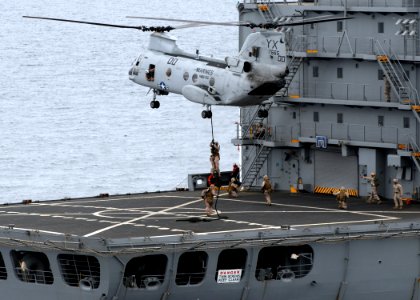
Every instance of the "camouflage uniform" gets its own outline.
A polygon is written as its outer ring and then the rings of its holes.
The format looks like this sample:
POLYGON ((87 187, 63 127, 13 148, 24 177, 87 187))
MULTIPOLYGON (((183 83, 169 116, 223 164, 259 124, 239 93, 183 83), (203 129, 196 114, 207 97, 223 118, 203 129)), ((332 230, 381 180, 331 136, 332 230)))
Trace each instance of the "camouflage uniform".
POLYGON ((341 187, 337 193, 335 193, 337 201, 338 201, 338 208, 341 209, 347 209, 347 199, 349 198, 349 194, 347 190, 343 187, 341 187))
POLYGON ((217 173, 220 175, 219 165, 220 157, 220 146, 218 142, 216 141, 212 141, 210 144, 211 155, 210 156, 210 160, 212 167, 212 173, 217 173))
POLYGON ((205 205, 205 211, 207 216, 211 216, 212 215, 214 211, 213 208, 213 204, 214 196, 216 196, 216 190, 214 185, 212 184, 210 187, 202 191, 201 197, 204 199, 205 205))
POLYGON ((271 194, 273 190, 272 191, 272 186, 268 176, 266 174, 263 178, 262 188, 261 189, 264 194, 266 202, 267 205, 271 205, 271 194))
POLYGON ((238 197, 238 189, 239 187, 237 183, 235 178, 231 178, 231 179, 230 183, 228 187, 228 191, 229 197, 236 198, 238 197))
POLYGON ((403 193, 402 185, 399 183, 397 179, 394 179, 393 182, 393 188, 394 198, 393 196, 394 204, 394 209, 402 209, 403 205, 401 197, 403 193))
POLYGON ((377 188, 379 185, 378 181, 376 177, 376 174, 372 172, 370 177, 367 176, 363 177, 369 181, 371 188, 371 192, 367 201, 367 203, 375 203, 380 204, 381 202, 377 192, 377 188))

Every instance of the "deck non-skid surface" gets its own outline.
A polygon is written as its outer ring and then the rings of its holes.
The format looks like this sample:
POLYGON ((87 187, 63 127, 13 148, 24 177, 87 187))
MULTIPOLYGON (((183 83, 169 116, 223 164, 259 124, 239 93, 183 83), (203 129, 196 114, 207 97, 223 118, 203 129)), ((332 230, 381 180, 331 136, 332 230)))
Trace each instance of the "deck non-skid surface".
POLYGON ((392 201, 385 201, 381 204, 367 204, 362 198, 349 198, 349 210, 338 210, 334 196, 307 194, 293 194, 276 192, 272 194, 273 204, 269 206, 265 205, 263 194, 256 192, 242 192, 237 199, 230 199, 222 191, 217 202, 218 215, 209 218, 204 215, 204 203, 200 196, 200 192, 171 192, 113 196, 102 198, 89 198, 31 203, 26 205, 18 204, 0 206, 1 226, 9 226, 13 224, 15 228, 97 237, 112 238, 171 235, 191 231, 197 233, 257 230, 289 226, 295 228, 328 225, 365 224, 382 221, 387 222, 420 220, 420 205, 416 204, 405 206, 403 210, 393 210, 392 201))

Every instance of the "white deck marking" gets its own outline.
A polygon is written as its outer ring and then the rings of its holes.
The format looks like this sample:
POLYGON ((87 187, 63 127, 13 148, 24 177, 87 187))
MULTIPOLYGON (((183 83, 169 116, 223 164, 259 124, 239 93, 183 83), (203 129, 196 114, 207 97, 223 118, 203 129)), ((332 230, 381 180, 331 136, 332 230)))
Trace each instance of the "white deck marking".
POLYGON ((187 202, 176 206, 167 208, 156 212, 151 212, 150 214, 140 217, 136 218, 110 226, 106 227, 90 233, 84 235, 84 237, 89 237, 108 230, 121 226, 130 224, 139 220, 145 219, 155 215, 164 213, 175 209, 193 204, 198 202, 202 202, 203 201, 200 197, 200 199, 192 201, 187 202))
MULTIPOLYGON (((163 199, 161 198, 196 199, 198 197, 188 196, 162 195, 149 196, 151 195, 146 195, 142 197, 126 197, 85 200, 75 201, 64 203, 34 203, 31 205, 58 207, 77 207, 97 209, 101 209, 92 214, 97 217, 113 219, 118 218, 125 214, 143 214, 142 216, 122 222, 107 220, 101 220, 83 217, 80 215, 86 215, 91 213, 68 213, 56 215, 54 214, 17 212, 4 210, 0 212, 1 213, 12 215, 26 215, 81 220, 89 222, 107 223, 112 225, 98 230, 85 235, 87 237, 121 226, 130 224, 135 226, 144 227, 155 228, 159 230, 167 230, 175 232, 185 232, 186 230, 141 224, 131 224, 134 222, 154 216, 159 215, 165 215, 158 219, 173 219, 177 217, 190 217, 197 214, 202 215, 203 208, 188 208, 189 205, 202 201, 202 198, 172 207, 157 206, 144 209, 132 208, 119 208, 85 204, 91 202, 93 203, 129 200, 140 200, 144 199, 149 200, 154 198, 163 199), (181 212, 169 212, 176 209, 183 211, 181 212), (151 211, 154 209, 158 209, 158 211, 151 211)), ((371 217, 368 219, 353 221, 342 221, 307 224, 302 224, 290 225, 292 230, 297 227, 347 224, 397 220, 399 214, 419 214, 419 212, 407 211, 361 211, 343 210, 291 204, 283 204, 273 203, 273 207, 283 207, 298 208, 298 210, 275 210, 269 209, 265 210, 235 211, 225 212, 225 214, 233 215, 238 214, 246 214, 301 213, 344 213, 371 217), (395 215, 393 216, 383 216, 384 213, 395 215)), ((268 229, 278 229, 282 226, 248 222, 239 220, 229 219, 221 219, 221 221, 242 224, 247 224, 250 226, 262 226, 258 228, 254 228, 209 232, 200 234, 222 233, 259 230, 268 229)), ((263 201, 243 200, 239 199, 223 198, 226 193, 218 195, 220 200, 244 203, 251 203, 263 205, 263 201)))

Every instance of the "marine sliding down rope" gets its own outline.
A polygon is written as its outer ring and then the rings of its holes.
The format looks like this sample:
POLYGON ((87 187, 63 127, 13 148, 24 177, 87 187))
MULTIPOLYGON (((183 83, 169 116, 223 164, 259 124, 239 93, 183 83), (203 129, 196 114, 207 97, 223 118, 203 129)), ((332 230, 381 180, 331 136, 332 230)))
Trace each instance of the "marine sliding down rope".
MULTIPOLYGON (((216 180, 215 184, 217 187, 218 188, 216 198, 215 204, 215 208, 218 219, 222 219, 221 218, 217 209, 217 205, 219 197, 221 185, 220 182, 220 176, 218 176, 216 180)), ((214 133, 213 126, 212 117, 210 118, 211 124, 212 142, 214 142, 214 133)))

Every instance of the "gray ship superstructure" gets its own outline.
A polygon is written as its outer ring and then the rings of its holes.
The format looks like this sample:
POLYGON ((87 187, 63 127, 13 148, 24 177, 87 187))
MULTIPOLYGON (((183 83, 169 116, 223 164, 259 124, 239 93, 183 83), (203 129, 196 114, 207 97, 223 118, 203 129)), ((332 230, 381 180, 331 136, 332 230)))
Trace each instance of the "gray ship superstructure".
MULTIPOLYGON (((352 19, 335 22, 292 27, 285 26, 280 29, 286 36, 289 71, 284 88, 278 92, 273 102, 258 108, 241 109, 241 129, 233 143, 242 146, 242 164, 245 185, 259 186, 263 175, 268 174, 278 190, 300 189, 312 192, 329 193, 343 186, 349 189, 354 195, 367 196, 370 190, 369 184, 363 177, 374 172, 379 180, 379 195, 389 199, 393 197, 392 181, 395 177, 403 184, 405 200, 417 200, 420 185, 419 142, 419 96, 417 91, 420 84, 418 63, 420 58, 419 39, 419 14, 420 2, 412 0, 317 0, 311 3, 300 1, 290 3, 278 2, 248 1, 238 4, 241 21, 249 21, 258 24, 288 18, 295 20, 329 15, 353 17, 352 19), (257 136, 256 126, 265 127, 265 136, 257 136), (268 118, 260 118, 257 110, 269 110, 268 118), (386 80, 389 87, 389 98, 387 94, 386 80)), ((241 42, 251 30, 243 27, 240 31, 241 42)))

